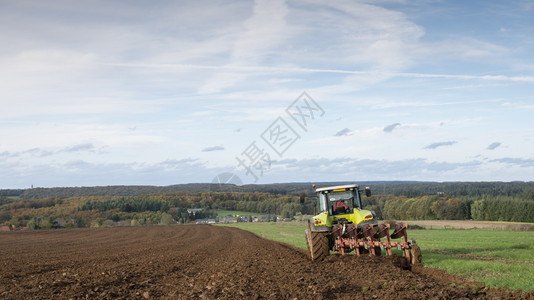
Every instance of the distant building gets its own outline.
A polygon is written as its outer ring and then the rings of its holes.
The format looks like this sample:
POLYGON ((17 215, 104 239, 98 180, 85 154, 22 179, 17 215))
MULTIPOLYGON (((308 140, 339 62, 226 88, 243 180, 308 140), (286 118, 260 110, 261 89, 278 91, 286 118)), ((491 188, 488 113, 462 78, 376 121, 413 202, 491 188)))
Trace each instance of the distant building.
POLYGON ((219 220, 220 223, 237 223, 238 221, 238 219, 233 217, 224 217, 219 220))
POLYGON ((263 222, 268 222, 279 221, 281 218, 279 216, 273 215, 264 215, 262 216, 260 221, 263 222))
POLYGON ((262 222, 270 222, 275 220, 273 219, 277 216, 273 215, 263 215, 261 219, 262 222))
POLYGON ((199 219, 195 220, 195 223, 198 224, 213 224, 217 223, 216 220, 217 219, 199 219))

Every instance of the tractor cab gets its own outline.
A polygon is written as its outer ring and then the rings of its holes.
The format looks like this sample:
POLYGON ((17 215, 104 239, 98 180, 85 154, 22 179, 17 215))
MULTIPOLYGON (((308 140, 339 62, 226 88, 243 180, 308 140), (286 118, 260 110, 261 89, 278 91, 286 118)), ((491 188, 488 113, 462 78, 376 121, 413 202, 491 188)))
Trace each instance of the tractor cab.
MULTIPOLYGON (((348 185, 320 188, 316 189, 319 211, 328 213, 328 215, 334 216, 339 215, 352 214, 355 208, 360 210, 362 207, 360 192, 357 185, 353 184, 354 185, 348 185)), ((366 187, 366 194, 370 194, 370 190, 366 187)))
POLYGON ((347 214, 352 213, 355 207, 357 208, 361 207, 359 195, 355 189, 356 188, 337 188, 335 189, 330 189, 324 190, 318 189, 317 194, 318 194, 319 208, 321 212, 328 211, 328 215, 334 215, 347 214))

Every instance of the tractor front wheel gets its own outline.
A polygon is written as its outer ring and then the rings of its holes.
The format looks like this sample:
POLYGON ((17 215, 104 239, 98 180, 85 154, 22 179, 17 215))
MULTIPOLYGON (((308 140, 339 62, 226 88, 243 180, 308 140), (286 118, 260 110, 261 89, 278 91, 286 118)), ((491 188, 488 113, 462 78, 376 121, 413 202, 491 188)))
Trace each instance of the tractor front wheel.
POLYGON ((308 230, 306 230, 306 235, 308 250, 312 261, 322 261, 325 257, 329 255, 329 241, 326 233, 320 232, 313 232, 310 225, 308 230))

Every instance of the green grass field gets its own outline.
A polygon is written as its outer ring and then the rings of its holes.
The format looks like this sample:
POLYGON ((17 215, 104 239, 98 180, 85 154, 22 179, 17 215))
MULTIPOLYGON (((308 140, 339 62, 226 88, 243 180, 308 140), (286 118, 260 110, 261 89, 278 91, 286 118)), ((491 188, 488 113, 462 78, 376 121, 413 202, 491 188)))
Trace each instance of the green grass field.
MULTIPOLYGON (((408 234, 411 239, 415 239, 422 250, 423 260, 423 266, 444 269, 451 273, 484 283, 489 286, 499 286, 527 291, 534 290, 534 232, 482 229, 457 230, 451 229, 428 229, 426 230, 409 230, 408 234)), ((231 226, 251 231, 265 238, 283 242, 298 247, 306 249, 304 234, 306 225, 302 223, 247 223, 225 224, 225 226, 231 226)))

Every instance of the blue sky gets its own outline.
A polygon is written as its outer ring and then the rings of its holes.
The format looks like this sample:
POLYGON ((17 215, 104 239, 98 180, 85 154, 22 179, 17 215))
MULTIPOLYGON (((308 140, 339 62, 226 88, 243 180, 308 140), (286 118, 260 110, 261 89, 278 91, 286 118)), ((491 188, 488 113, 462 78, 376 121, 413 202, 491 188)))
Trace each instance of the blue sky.
POLYGON ((235 173, 245 183, 264 183, 306 181, 422 180, 443 181, 533 181, 534 169, 534 4, 530 1, 318 1, 10 1, 0 1, 0 103, 0 188, 24 188, 32 186, 157 185, 210 181, 223 172, 235 173))

